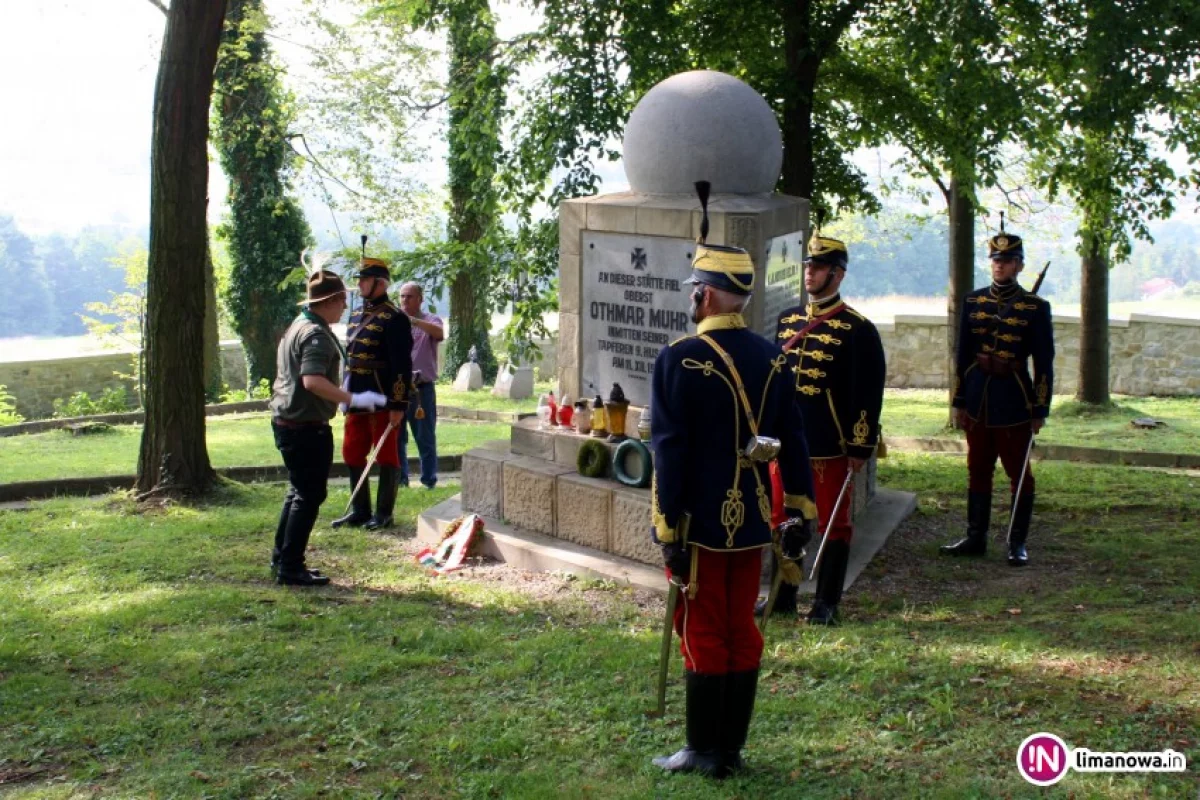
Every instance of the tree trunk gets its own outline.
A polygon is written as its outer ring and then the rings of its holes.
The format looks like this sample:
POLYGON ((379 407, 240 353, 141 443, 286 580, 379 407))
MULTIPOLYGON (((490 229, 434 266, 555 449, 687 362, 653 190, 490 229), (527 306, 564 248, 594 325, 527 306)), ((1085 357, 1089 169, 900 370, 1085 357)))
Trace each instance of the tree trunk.
POLYGON ((205 397, 208 402, 219 402, 222 386, 222 366, 220 354, 218 311, 215 273, 208 239, 206 236, 205 265, 205 306, 204 329, 204 377, 205 397))
POLYGON ((813 47, 810 34, 811 18, 810 3, 805 0, 784 3, 784 48, 787 82, 783 103, 782 130, 784 153, 780 189, 787 194, 808 199, 813 199, 814 178, 812 128, 813 100, 820 60, 813 47))
MULTIPOLYGON (((965 297, 974 289, 974 238, 975 210, 971 198, 971 185, 962 181, 956 176, 951 176, 947 198, 949 222, 948 228, 949 250, 949 274, 947 304, 948 323, 947 330, 947 358, 949 385, 949 399, 952 403, 955 392, 956 359, 960 321, 965 297)), ((951 404, 948 417, 948 425, 954 425, 954 411, 951 404)))
POLYGON ((1106 406, 1110 402, 1109 383, 1109 334, 1108 301, 1109 268, 1107 247, 1102 236, 1086 230, 1082 236, 1084 244, 1084 254, 1081 260, 1081 332, 1078 388, 1075 398, 1082 402, 1106 406))
POLYGON ((449 143, 448 164, 450 197, 449 238, 463 247, 450 280, 450 331, 443 349, 443 370, 452 377, 474 346, 485 380, 493 379, 498 369, 489 342, 491 304, 487 295, 491 268, 473 245, 480 242, 495 223, 497 203, 493 182, 499 149, 499 122, 504 86, 493 70, 492 61, 496 45, 495 24, 487 0, 470 0, 449 17, 450 62, 449 143))
POLYGON ((208 123, 215 62, 226 4, 209 0, 173 0, 168 15, 155 91, 151 161, 151 216, 148 271, 145 423, 139 455, 137 488, 142 492, 201 493, 210 487, 215 476, 205 446, 204 399, 204 359, 205 273, 207 243, 208 123))

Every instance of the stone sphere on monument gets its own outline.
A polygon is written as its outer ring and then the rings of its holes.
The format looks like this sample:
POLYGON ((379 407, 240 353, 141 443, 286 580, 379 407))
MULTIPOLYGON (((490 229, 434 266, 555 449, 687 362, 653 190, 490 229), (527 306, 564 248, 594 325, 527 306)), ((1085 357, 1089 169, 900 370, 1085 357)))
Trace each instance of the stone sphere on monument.
POLYGON ((634 108, 625 128, 623 151, 624 166, 632 191, 650 194, 693 194, 696 180, 710 180, 713 193, 756 194, 773 193, 782 165, 782 137, 775 114, 759 93, 738 78, 719 72, 700 70, 677 74, 652 87, 634 108))

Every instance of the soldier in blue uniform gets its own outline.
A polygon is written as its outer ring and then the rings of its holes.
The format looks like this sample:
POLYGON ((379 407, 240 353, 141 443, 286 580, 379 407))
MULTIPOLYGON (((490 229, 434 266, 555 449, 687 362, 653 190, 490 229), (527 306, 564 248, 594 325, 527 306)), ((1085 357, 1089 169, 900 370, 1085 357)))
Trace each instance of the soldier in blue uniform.
POLYGON ((766 462, 777 455, 787 496, 783 499, 790 519, 781 528, 782 545, 791 557, 798 557, 812 530, 807 521, 816 517, 802 421, 792 397, 783 355, 766 340, 747 329, 742 312, 752 288, 755 270, 746 250, 703 244, 707 218, 693 260, 692 320, 698 325, 696 334, 679 339, 660 352, 653 367, 651 403, 652 441, 655 463, 652 516, 654 541, 661 545, 669 578, 686 585, 674 617, 686 671, 686 747, 673 755, 655 759, 655 764, 671 772, 696 772, 719 778, 739 769, 753 708, 763 645, 753 614, 758 592, 762 549, 772 544, 770 480, 766 462))
MULTIPOLYGON (((852 536, 853 483, 847 490, 835 519, 831 518, 848 473, 858 473, 873 455, 880 438, 880 418, 886 373, 884 352, 877 329, 869 320, 846 304, 839 291, 848 267, 848 249, 842 241, 815 233, 810 239, 803 277, 810 302, 785 310, 777 320, 776 339, 787 355, 791 383, 805 423, 821 529, 828 533, 818 572, 814 601, 806 619, 810 624, 835 625, 846 574, 852 536)), ((798 585, 782 581, 773 612, 796 613, 798 585)))
POLYGON ((343 443, 343 458, 349 469, 351 490, 356 486, 364 471, 370 451, 392 424, 378 453, 379 485, 375 511, 372 515, 369 479, 355 496, 350 513, 333 521, 334 528, 344 525, 381 529, 392 526, 398 471, 397 437, 408 405, 412 374, 412 337, 410 320, 391 301, 387 293, 390 277, 387 265, 383 260, 363 257, 357 277, 362 304, 351 316, 347 329, 347 390, 351 392, 374 391, 387 397, 386 410, 371 412, 349 409, 346 418, 343 443))
POLYGON ((1031 469, 1026 473, 1019 498, 1015 496, 1031 438, 1042 428, 1049 413, 1053 387, 1054 346, 1050 304, 1017 284, 1017 276, 1025 266, 1022 238, 1002 231, 988 241, 993 280, 990 286, 975 291, 965 298, 959 333, 954 401, 957 425, 967 432, 969 474, 967 537, 941 548, 943 553, 958 556, 983 556, 986 552, 995 462, 998 456, 1010 481, 1014 512, 1008 551, 1008 564, 1021 567, 1028 563, 1026 541, 1033 508, 1035 483, 1031 469))

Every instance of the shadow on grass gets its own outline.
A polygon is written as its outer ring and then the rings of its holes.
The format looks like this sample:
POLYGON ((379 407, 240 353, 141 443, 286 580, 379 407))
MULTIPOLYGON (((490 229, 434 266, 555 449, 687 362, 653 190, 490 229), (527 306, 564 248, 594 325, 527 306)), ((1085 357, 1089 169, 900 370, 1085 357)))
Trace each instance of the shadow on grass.
MULTIPOLYGON (((1020 795, 1027 791, 1014 766, 1016 744, 1036 729, 1055 732, 1077 747, 1144 750, 1173 746, 1195 760, 1199 675, 1195 608, 1184 600, 1200 566, 1184 479, 1164 479, 1165 514, 1106 511, 1098 495, 1129 485, 1121 473, 1044 472, 1047 491, 1062 482, 1055 510, 1037 514, 1035 565, 1020 575, 997 561, 945 564, 932 556, 945 530, 961 524, 958 471, 906 458, 891 463, 891 478, 922 482, 925 511, 898 533, 847 599, 848 625, 827 631, 786 624, 770 629, 746 775, 718 786, 690 776, 663 776, 648 760, 681 745, 683 699, 674 655, 667 717, 650 720, 660 618, 619 591, 600 589, 542 601, 479 579, 432 579, 412 562, 408 541, 419 506, 438 502, 454 490, 400 496, 397 533, 331 530, 326 523, 345 504, 345 489, 333 491, 312 544, 314 565, 329 569, 339 585, 313 592, 270 585, 265 562, 283 487, 233 486, 223 503, 137 515, 112 500, 55 500, 0 517, 0 685, 6 705, 0 757, 5 768, 49 769, 26 784, 41 797, 57 790, 129 795, 338 797, 950 797, 1020 795)), ((1195 795, 1194 776, 1069 776, 1058 788, 1086 796, 1195 795)))

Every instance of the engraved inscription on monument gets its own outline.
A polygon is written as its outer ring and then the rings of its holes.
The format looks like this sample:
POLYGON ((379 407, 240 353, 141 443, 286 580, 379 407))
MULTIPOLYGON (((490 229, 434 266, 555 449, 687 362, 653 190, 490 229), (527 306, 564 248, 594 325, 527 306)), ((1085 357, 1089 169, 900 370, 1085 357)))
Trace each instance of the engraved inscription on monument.
POLYGON ((585 392, 607 394, 614 382, 620 383, 631 403, 641 406, 649 405, 651 368, 659 351, 676 339, 695 329, 689 318, 689 286, 682 283, 690 274, 695 244, 688 240, 640 235, 588 232, 583 234, 580 316, 581 320, 581 386, 585 392))
POLYGON ((804 290, 803 279, 803 252, 804 231, 797 231, 769 239, 767 245, 764 297, 763 330, 757 331, 769 340, 774 340, 776 320, 781 312, 801 302, 804 290))

